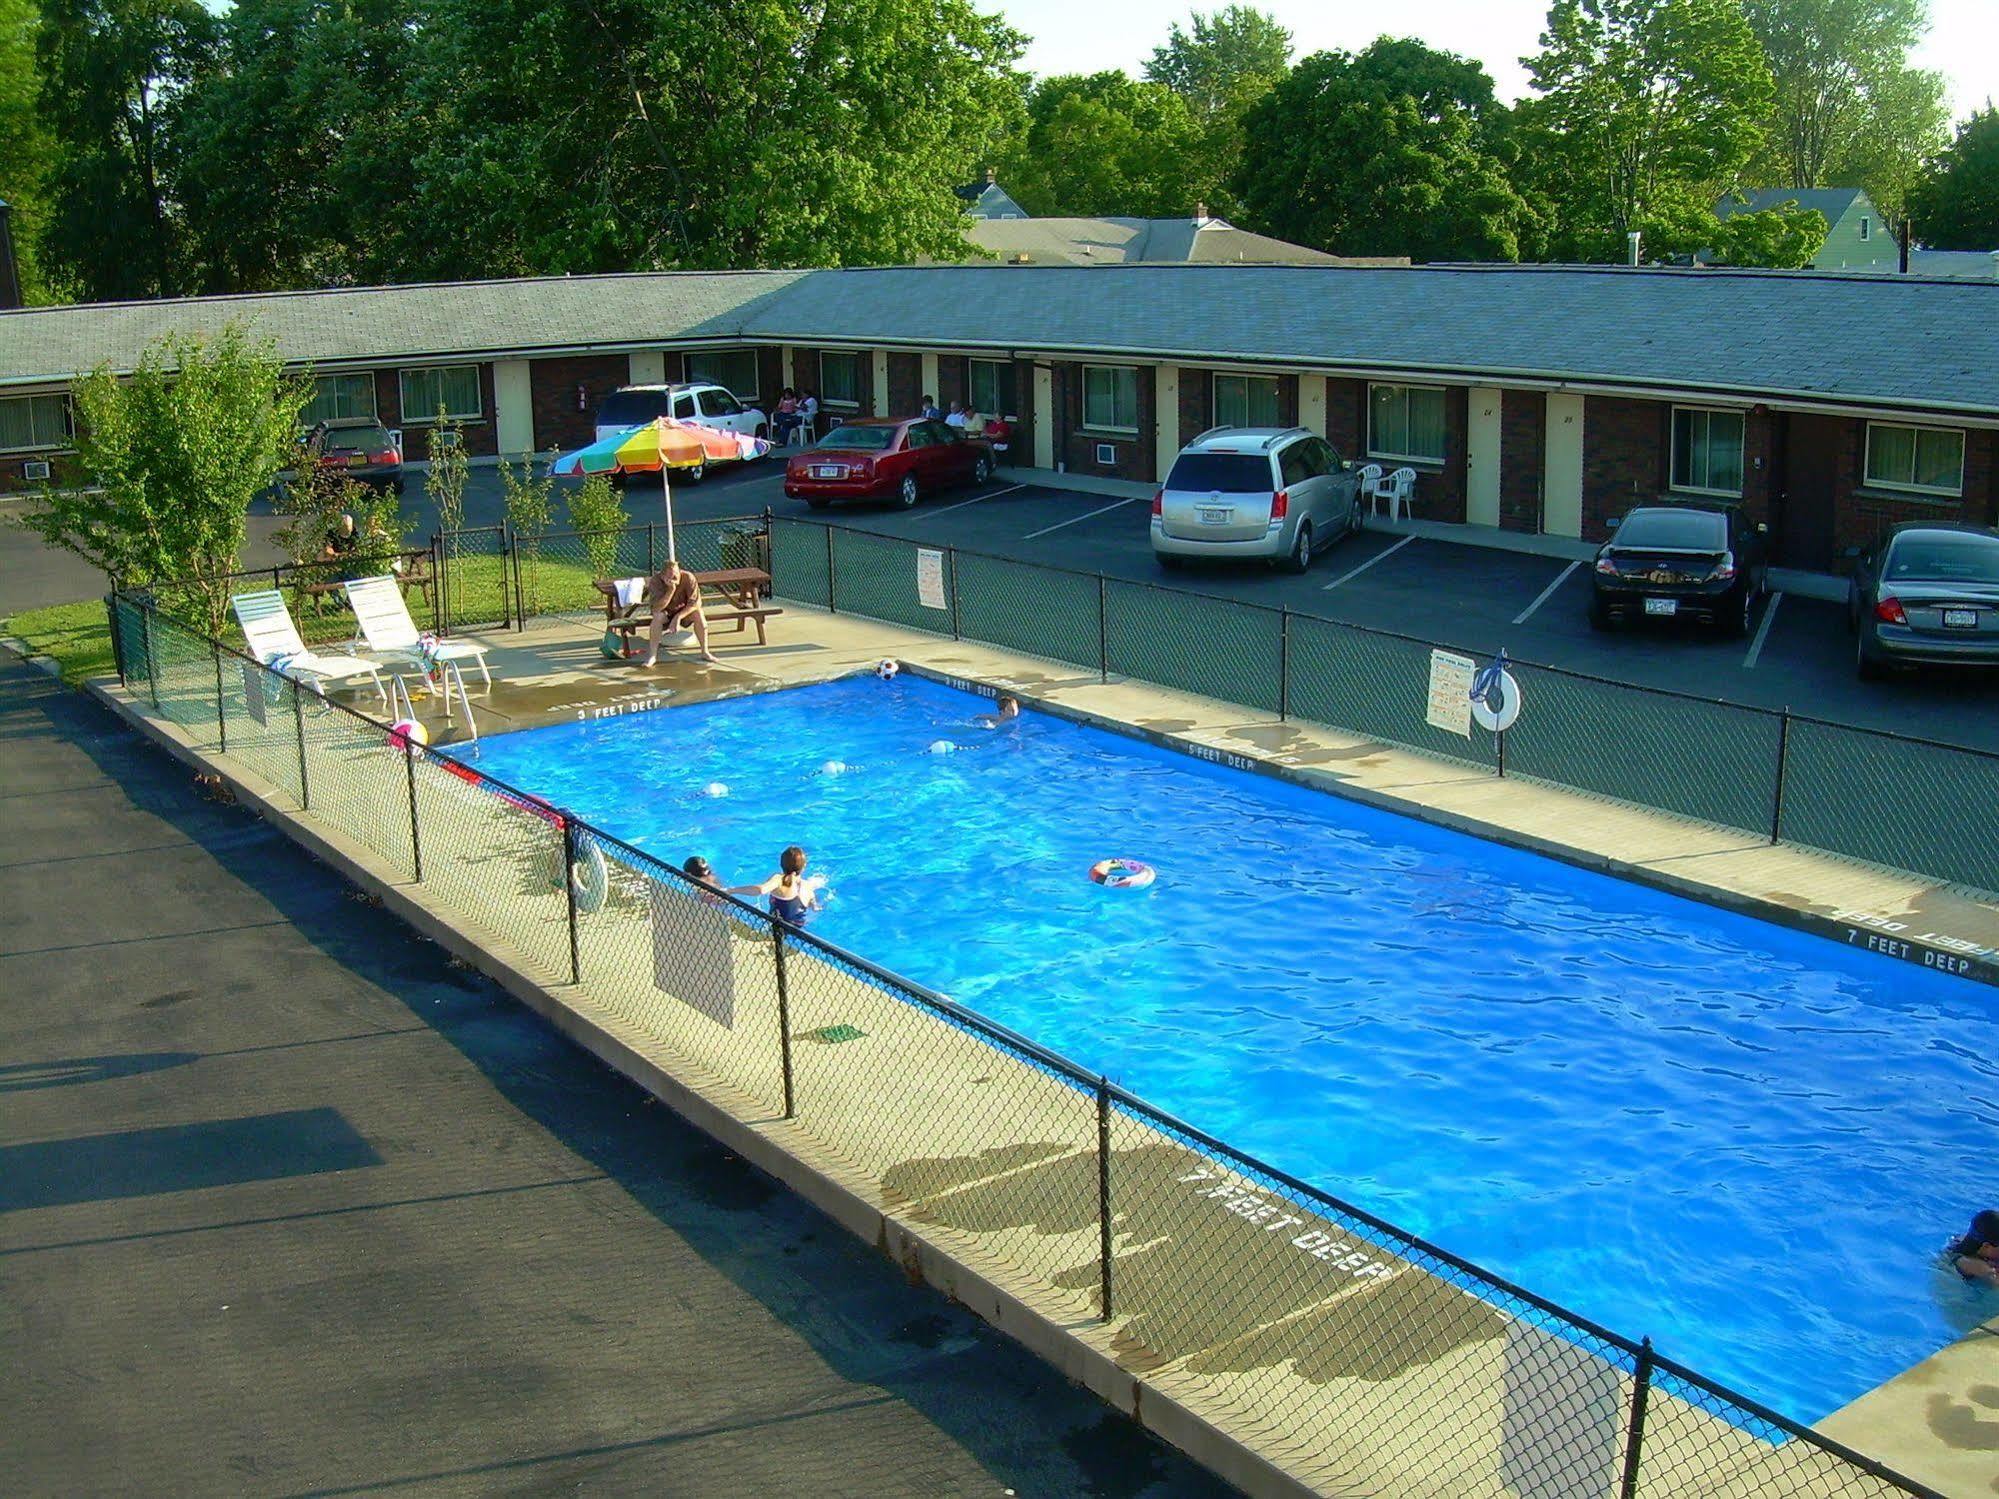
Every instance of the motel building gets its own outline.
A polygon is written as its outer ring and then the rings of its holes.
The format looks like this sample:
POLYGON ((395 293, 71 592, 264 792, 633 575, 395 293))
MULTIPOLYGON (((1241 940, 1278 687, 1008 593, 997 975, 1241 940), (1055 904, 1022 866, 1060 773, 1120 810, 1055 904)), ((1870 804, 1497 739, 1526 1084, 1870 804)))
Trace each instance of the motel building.
POLYGON ((1426 520, 1595 541, 1632 505, 1675 498, 1739 505, 1768 529, 1777 565, 1826 572, 1885 525, 1912 519, 1999 524, 1999 283, 1911 276, 1617 267, 1171 265, 975 265, 842 270, 631 274, 348 289, 0 312, 0 494, 72 477, 70 379, 101 364, 126 371, 161 333, 211 331, 239 319, 317 381, 310 417, 371 416, 405 433, 406 458, 421 463, 440 406, 460 424, 474 460, 569 449, 589 441, 600 401, 620 385, 705 378, 766 407, 785 385, 813 389, 831 416, 912 414, 926 392, 1014 422, 1008 461, 1028 469, 1157 482, 1183 442, 1215 424, 1304 424, 1352 461, 1416 470, 1415 515, 1426 520))

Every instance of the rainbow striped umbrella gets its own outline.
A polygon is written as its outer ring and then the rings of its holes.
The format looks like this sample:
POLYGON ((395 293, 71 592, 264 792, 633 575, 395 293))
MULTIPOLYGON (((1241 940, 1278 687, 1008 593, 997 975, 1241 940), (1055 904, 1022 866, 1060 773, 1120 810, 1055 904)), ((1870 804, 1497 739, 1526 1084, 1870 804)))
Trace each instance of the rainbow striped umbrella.
POLYGON ((610 435, 576 451, 561 456, 550 466, 553 474, 566 477, 618 473, 656 472, 666 468, 698 469, 713 460, 734 460, 742 456, 736 435, 709 427, 659 418, 654 423, 610 435))

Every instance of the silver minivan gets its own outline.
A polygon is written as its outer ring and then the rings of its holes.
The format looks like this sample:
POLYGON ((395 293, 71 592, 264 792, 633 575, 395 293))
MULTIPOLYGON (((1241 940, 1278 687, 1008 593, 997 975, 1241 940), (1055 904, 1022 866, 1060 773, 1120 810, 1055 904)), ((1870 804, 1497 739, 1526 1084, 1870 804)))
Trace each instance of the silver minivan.
POLYGON ((1325 439, 1300 426, 1287 429, 1226 427, 1211 429, 1183 448, 1152 505, 1151 543, 1162 566, 1176 567, 1186 560, 1239 558, 1271 561, 1303 573, 1314 553, 1361 529, 1362 513, 1358 476, 1325 439))

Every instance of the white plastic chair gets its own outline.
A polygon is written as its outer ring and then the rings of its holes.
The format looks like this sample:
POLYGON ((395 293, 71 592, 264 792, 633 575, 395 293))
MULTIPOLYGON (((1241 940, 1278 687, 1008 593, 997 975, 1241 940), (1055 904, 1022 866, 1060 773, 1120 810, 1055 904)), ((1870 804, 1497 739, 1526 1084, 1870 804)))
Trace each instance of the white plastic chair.
MULTIPOLYGON (((344 586, 363 641, 369 651, 386 662, 408 665, 426 665, 421 637, 396 579, 386 574, 347 581, 344 586)), ((488 648, 474 642, 455 639, 438 640, 429 658, 440 664, 470 661, 478 667, 485 685, 490 688, 491 680, 485 657, 488 648)))
POLYGON ((1385 479, 1378 479, 1373 489, 1373 512, 1378 515, 1382 501, 1388 502, 1390 520, 1410 513, 1413 507, 1413 490, 1417 475, 1413 468, 1400 467, 1385 479))
POLYGON ((351 656, 323 656, 306 649, 281 593, 275 589, 232 596, 232 606, 251 654, 260 663, 322 692, 331 687, 358 686, 364 678, 376 691, 383 705, 387 706, 387 694, 377 664, 351 656))

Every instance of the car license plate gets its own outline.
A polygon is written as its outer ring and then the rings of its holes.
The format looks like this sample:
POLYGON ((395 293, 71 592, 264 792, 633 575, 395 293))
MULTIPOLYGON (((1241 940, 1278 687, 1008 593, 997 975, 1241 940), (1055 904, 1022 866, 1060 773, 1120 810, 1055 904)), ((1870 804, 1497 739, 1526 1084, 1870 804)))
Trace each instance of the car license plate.
POLYGON ((1644 611, 1647 615, 1660 616, 1674 616, 1677 612, 1677 599, 1649 597, 1644 600, 1644 611))
POLYGON ((1228 524, 1232 518, 1232 510, 1228 508, 1200 507, 1198 512, 1200 521, 1204 524, 1219 525, 1228 524))
POLYGON ((353 467, 365 466, 368 461, 367 456, 360 454, 354 454, 347 457, 346 462, 348 466, 353 467))
POLYGON ((821 479, 835 479, 842 476, 842 470, 834 466, 817 466, 812 469, 813 477, 821 479))
POLYGON ((1942 623, 1944 627, 1955 629, 1976 629, 1978 620, 1977 611, 1972 609, 1953 609, 1947 608, 1942 611, 1942 623))

